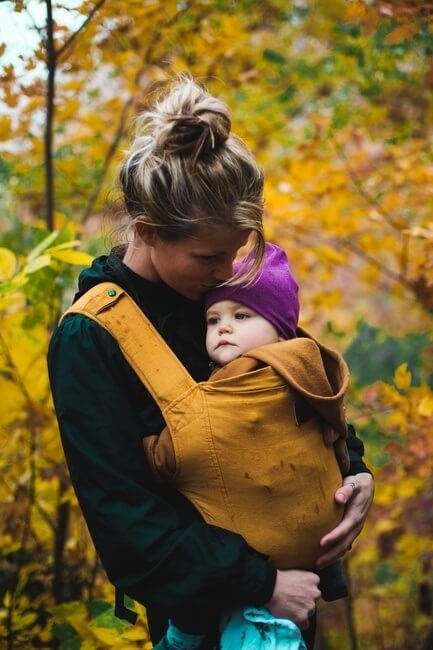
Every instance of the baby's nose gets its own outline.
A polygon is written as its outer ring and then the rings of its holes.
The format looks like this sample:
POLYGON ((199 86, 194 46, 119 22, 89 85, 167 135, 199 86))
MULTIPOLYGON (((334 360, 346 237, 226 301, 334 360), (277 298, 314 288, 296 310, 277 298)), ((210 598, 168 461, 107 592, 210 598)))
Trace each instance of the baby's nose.
POLYGON ((223 322, 220 324, 219 331, 220 333, 224 332, 228 332, 231 331, 231 325, 227 322, 223 322))

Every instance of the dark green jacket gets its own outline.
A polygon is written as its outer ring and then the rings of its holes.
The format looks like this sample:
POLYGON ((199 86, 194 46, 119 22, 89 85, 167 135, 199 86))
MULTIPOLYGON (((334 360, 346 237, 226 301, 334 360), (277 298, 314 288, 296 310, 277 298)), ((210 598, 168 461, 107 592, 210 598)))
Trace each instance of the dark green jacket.
MULTIPOLYGON (((69 315, 57 328, 51 340, 48 357, 50 380, 63 446, 73 485, 97 551, 110 580, 115 586, 146 606, 166 608, 170 610, 199 607, 203 609, 265 603, 272 596, 276 572, 263 556, 255 551, 238 535, 206 524, 188 501, 168 485, 156 485, 152 480, 142 448, 142 437, 160 432, 164 426, 160 410, 124 358, 112 336, 91 320, 79 315, 69 315)), ((150 283, 129 269, 112 253, 108 258, 100 257, 80 275, 78 297, 100 281, 114 281, 125 289, 143 310, 196 381, 207 380, 210 370, 205 345, 205 322, 202 303, 184 298, 162 283, 150 283)), ((362 442, 352 432, 349 437, 352 474, 365 470, 362 442)), ((337 577, 331 572, 331 579, 322 577, 321 588, 328 587, 329 599, 346 595, 340 572, 337 577)))

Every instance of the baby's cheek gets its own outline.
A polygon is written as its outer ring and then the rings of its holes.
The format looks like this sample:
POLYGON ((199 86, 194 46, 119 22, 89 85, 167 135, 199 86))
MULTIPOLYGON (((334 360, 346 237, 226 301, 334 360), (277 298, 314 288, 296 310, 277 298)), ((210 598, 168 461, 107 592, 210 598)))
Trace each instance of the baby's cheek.
POLYGON ((206 349, 208 354, 210 355, 211 352, 215 346, 213 343, 212 336, 209 334, 207 334, 206 339, 206 349))

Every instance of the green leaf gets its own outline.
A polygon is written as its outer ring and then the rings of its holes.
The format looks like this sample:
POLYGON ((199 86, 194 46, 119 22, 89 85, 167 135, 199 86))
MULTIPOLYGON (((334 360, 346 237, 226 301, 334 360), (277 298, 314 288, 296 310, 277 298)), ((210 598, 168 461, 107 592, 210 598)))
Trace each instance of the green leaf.
POLYGON ((263 59, 271 62, 281 64, 286 62, 286 58, 281 54, 275 50, 267 48, 263 51, 263 59))
POLYGON ((108 610, 112 607, 108 602, 101 600, 92 600, 86 603, 86 605, 89 613, 89 617, 93 620, 108 610))
POLYGON ((64 640, 75 638, 78 635, 74 627, 68 623, 54 623, 52 627, 52 633, 55 639, 64 640))
POLYGON ((78 601, 70 601, 54 606, 51 610, 54 615, 59 618, 63 619, 67 619, 68 617, 79 616, 86 617, 87 613, 85 606, 82 602, 78 601))
POLYGON ((82 647, 82 643, 81 639, 77 637, 77 638, 72 639, 68 639, 62 642, 59 647, 59 650, 78 650, 82 647))
POLYGON ((412 375, 414 386, 419 386, 423 379, 422 366, 422 354, 430 345, 430 333, 411 333, 398 338, 390 335, 383 330, 369 325, 364 321, 359 321, 357 329, 357 334, 351 342, 345 352, 345 357, 357 386, 366 386, 377 381, 393 384, 395 368, 406 362, 412 375))
POLYGON ((92 620, 90 624, 91 627, 99 627, 103 628, 114 629, 119 632, 122 632, 130 624, 117 618, 114 613, 114 608, 110 606, 110 607, 94 618, 92 620))
POLYGON ((28 275, 37 271, 45 267, 50 265, 51 261, 51 257, 48 255, 43 255, 31 260, 22 270, 22 275, 28 275))
POLYGON ((379 584, 390 584, 395 583, 398 579, 398 575, 393 571, 389 562, 381 562, 378 566, 375 572, 374 577, 375 582, 379 584))
POLYGON ((27 257, 27 261, 30 262, 37 258, 44 251, 55 241, 58 236, 58 231, 54 231, 46 237, 31 251, 27 257))

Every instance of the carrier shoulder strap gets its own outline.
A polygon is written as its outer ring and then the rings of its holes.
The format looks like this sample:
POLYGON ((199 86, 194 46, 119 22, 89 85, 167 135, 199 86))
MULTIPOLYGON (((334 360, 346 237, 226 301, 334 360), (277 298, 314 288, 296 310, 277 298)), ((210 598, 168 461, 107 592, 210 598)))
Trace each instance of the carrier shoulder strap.
POLYGON ((63 314, 62 319, 71 314, 77 313, 92 319, 109 332, 116 340, 125 358, 149 391, 162 411, 171 403, 197 384, 196 383, 164 340, 130 296, 120 287, 114 283, 104 282, 93 287, 80 298, 63 314))

